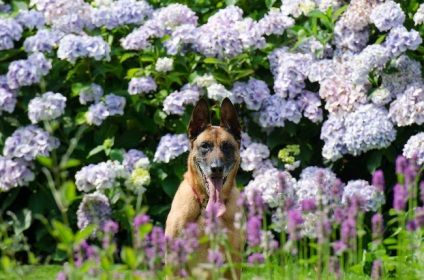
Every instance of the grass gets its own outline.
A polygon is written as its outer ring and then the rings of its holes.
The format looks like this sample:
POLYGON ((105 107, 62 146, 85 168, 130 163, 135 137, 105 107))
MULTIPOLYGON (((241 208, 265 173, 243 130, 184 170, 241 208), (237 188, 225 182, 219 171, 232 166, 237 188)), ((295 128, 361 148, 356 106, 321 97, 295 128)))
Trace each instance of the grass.
POLYGON ((18 266, 14 268, 11 272, 6 272, 0 271, 0 280, 24 280, 47 280, 56 279, 58 272, 62 269, 62 265, 39 265, 35 266, 31 265, 21 265, 23 266, 18 266))

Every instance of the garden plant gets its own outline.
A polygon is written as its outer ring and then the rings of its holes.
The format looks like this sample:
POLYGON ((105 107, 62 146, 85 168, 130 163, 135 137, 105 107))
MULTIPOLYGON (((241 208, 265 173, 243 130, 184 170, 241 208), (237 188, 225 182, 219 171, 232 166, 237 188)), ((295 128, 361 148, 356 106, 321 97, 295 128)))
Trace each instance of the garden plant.
POLYGON ((210 106, 213 123, 219 122, 221 100, 228 97, 235 106, 242 126, 241 161, 236 184, 243 194, 239 202, 246 211, 237 214, 236 227, 246 235, 247 241, 242 257, 243 279, 421 279, 424 274, 424 181, 421 174, 424 161, 424 82, 422 68, 424 61, 424 5, 418 1, 342 0, 204 0, 200 1, 118 0, 42 0, 20 1, 0 1, 0 277, 23 279, 39 268, 52 264, 61 265, 52 278, 63 279, 162 279, 173 274, 177 278, 206 279, 209 272, 215 280, 238 267, 231 262, 228 240, 214 209, 206 213, 207 222, 203 235, 194 224, 188 224, 182 237, 171 240, 164 235, 164 224, 174 195, 186 169, 189 146, 187 127, 193 107, 200 98, 205 98, 210 106), (209 241, 208 262, 188 270, 187 263, 196 256, 198 245, 209 241))

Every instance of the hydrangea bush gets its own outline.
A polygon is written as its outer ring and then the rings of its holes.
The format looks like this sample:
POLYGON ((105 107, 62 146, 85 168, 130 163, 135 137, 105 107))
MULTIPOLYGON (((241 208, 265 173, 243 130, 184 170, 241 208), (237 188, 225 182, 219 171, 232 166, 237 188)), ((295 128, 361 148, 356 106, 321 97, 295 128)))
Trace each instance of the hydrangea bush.
MULTIPOLYGON (((373 262, 373 273, 378 276, 387 260, 373 251, 382 247, 367 248, 361 237, 383 241, 382 233, 372 235, 385 225, 384 220, 396 210, 399 226, 414 232, 422 227, 420 203, 405 203, 418 197, 418 188, 412 196, 410 186, 424 160, 422 138, 424 83, 422 76, 424 5, 414 1, 343 0, 321 1, 205 1, 195 4, 189 1, 125 0, 40 0, 14 1, 0 2, 0 212, 8 227, 0 232, 17 234, 12 253, 24 254, 21 244, 31 244, 29 263, 49 256, 56 261, 70 260, 69 273, 74 263, 96 263, 101 254, 84 240, 102 236, 111 247, 104 245, 105 257, 114 259, 114 249, 122 248, 120 258, 131 268, 129 245, 145 249, 150 271, 163 267, 160 259, 167 245, 177 254, 170 257, 171 268, 185 278, 187 270, 181 265, 196 247, 196 240, 186 246, 181 240, 166 244, 160 226, 152 228, 147 213, 157 225, 163 225, 173 197, 185 171, 189 142, 186 131, 192 108, 201 97, 211 105, 213 123, 219 122, 219 103, 228 96, 235 105, 243 128, 240 170, 237 177, 238 188, 244 190, 243 203, 249 210, 247 223, 238 225, 248 231, 247 260, 250 264, 269 263, 266 259, 279 249, 304 260, 307 255, 300 255, 304 239, 316 240, 317 244, 330 244, 329 233, 339 230, 340 240, 331 240, 333 251, 325 261, 330 270, 339 275, 343 255, 348 255, 346 264, 356 265, 363 261, 350 253, 368 249, 375 253, 363 262, 373 262), (71 241, 59 233, 64 228, 81 233, 71 241), (401 211, 415 211, 419 214, 401 219, 401 211), (380 172, 386 175, 386 188, 382 187, 380 172), (278 233, 287 244, 277 244, 278 233), (117 233, 121 238, 115 242, 111 238, 117 233), (261 226, 271 221, 271 228, 261 226)), ((209 253, 210 263, 225 270, 221 253, 213 247, 209 253)), ((185 234, 194 240, 199 235, 190 226, 185 234)), ((157 277, 153 272, 139 277, 157 277)), ((218 269, 213 273, 218 278, 222 271, 218 269)), ((394 228, 383 234, 396 234, 394 228)))

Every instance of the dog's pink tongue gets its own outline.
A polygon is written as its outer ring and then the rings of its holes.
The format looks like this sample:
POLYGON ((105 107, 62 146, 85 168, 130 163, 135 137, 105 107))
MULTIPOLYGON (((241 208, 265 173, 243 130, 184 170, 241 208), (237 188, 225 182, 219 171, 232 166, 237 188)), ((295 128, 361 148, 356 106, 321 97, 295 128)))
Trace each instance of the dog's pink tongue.
POLYGON ((206 211, 211 211, 214 204, 216 206, 217 212, 216 217, 220 217, 225 213, 226 209, 226 207, 223 201, 222 197, 222 193, 223 179, 219 177, 209 177, 208 176, 207 181, 209 185, 209 199, 208 203, 206 207, 206 211))

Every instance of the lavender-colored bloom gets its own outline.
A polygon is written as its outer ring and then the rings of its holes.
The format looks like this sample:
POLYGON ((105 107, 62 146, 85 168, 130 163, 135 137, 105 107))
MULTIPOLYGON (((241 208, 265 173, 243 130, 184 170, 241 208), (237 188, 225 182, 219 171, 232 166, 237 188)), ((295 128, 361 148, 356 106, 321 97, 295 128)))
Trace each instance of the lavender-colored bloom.
POLYGON ((8 70, 7 77, 8 86, 12 89, 16 89, 22 86, 27 86, 38 83, 40 80, 42 75, 46 75, 48 73, 52 66, 50 62, 46 60, 46 59, 42 53, 35 53, 30 55, 27 60, 16 60, 12 62, 9 66, 8 70))
POLYGON ((152 77, 148 77, 132 78, 129 83, 128 90, 129 94, 132 95, 138 94, 147 93, 151 91, 155 91, 157 90, 157 86, 155 82, 152 77))
POLYGON ((81 35, 67 34, 60 39, 57 54, 57 58, 69 60, 73 65, 77 58, 86 57, 91 57, 96 60, 100 60, 106 57, 106 60, 110 60, 110 52, 111 50, 109 44, 103 40, 103 38, 99 36, 93 36, 81 35))
POLYGON ((210 238, 213 239, 223 232, 222 223, 221 219, 217 217, 218 211, 218 206, 215 204, 213 204, 209 211, 206 211, 205 218, 205 226, 204 231, 207 236, 208 234, 210 238))
POLYGON ((375 213, 377 214, 374 214, 371 220, 372 232, 372 237, 374 241, 378 239, 382 239, 383 229, 383 216, 379 213, 375 213))
POLYGON ((261 126, 265 128, 274 127, 284 127, 285 120, 291 121, 295 123, 299 122, 302 116, 300 110, 299 103, 292 99, 286 100, 282 99, 279 95, 275 94, 264 100, 262 107, 258 114, 258 122, 261 126))
POLYGON ((17 90, 12 90, 9 86, 7 82, 7 77, 4 75, 0 75, 0 116, 4 110, 5 111, 11 114, 14 110, 17 102, 17 97, 18 93, 17 90))
POLYGON ((385 203, 384 193, 373 185, 369 185, 368 181, 362 180, 353 180, 348 182, 344 189, 341 203, 346 205, 353 197, 359 198, 362 204, 361 207, 363 211, 376 211, 381 205, 385 203))
POLYGON ((75 182, 78 190, 80 191, 89 192, 94 189, 98 190, 111 189, 115 184, 115 179, 125 177, 126 175, 122 165, 115 162, 107 161, 109 162, 102 162, 98 164, 91 164, 82 168, 82 169, 75 174, 75 182))
POLYGON ((6 157, 13 158, 21 158, 27 161, 32 161, 38 156, 42 156, 49 157, 51 151, 59 146, 59 140, 37 126, 35 125, 29 125, 24 127, 18 128, 11 136, 6 139, 5 144, 3 149, 3 153, 6 157))
POLYGON ((295 194, 294 189, 295 180, 288 172, 282 171, 273 168, 269 169, 258 175, 252 180, 248 183, 244 190, 247 198, 252 204, 253 199, 256 195, 260 194, 265 202, 271 207, 284 206, 289 200, 294 201, 295 194), (282 183, 284 185, 284 189, 281 188, 282 183), (284 176, 278 176, 282 173, 284 176))
POLYGON ((23 46, 24 46, 26 52, 47 52, 51 51, 54 47, 56 47, 58 42, 62 36, 63 35, 57 32, 44 29, 43 29, 38 31, 37 32, 34 36, 27 37, 24 42, 23 46))
POLYGON ((1 156, 0 157, 0 193, 9 191, 11 189, 20 186, 28 185, 29 182, 33 181, 35 177, 33 172, 28 168, 28 164, 25 160, 17 159, 11 159, 1 156))
POLYGON ((335 60, 326 59, 322 59, 320 60, 316 60, 310 63, 308 68, 309 70, 307 74, 308 75, 308 79, 312 82, 318 82, 320 83, 326 79, 337 76, 336 75, 336 65, 340 64, 334 61, 335 60))
POLYGON ((252 216, 248 219, 247 224, 246 230, 247 236, 247 241, 249 246, 252 247, 259 245, 261 241, 260 238, 261 237, 262 219, 260 216, 252 216))
POLYGON ((378 3, 378 0, 353 0, 350 4, 340 20, 341 23, 350 28, 356 30, 361 30, 370 23, 370 17, 371 13, 378 3))
POLYGON ((20 10, 18 14, 15 18, 16 21, 23 27, 34 28, 35 26, 38 30, 39 29, 43 28, 45 23, 43 14, 41 12, 34 10, 27 10, 29 11, 24 10, 20 10))
POLYGON ((6 18, 0 17, 0 50, 4 50, 11 49, 15 46, 14 45, 13 41, 17 41, 21 38, 21 34, 23 30, 22 28, 17 21, 11 18, 6 18))
POLYGON ((328 265, 328 269, 330 273, 336 275, 338 279, 339 278, 340 278, 341 273, 340 269, 340 265, 339 260, 335 257, 330 257, 328 265))
POLYGON ((247 83, 239 82, 234 83, 233 87, 231 91, 234 95, 233 94, 234 103, 240 103, 244 102, 249 110, 254 110, 256 111, 260 109, 264 100, 270 97, 270 91, 268 87, 264 81, 258 80, 254 78, 250 78, 247 83))
POLYGON ((102 124, 102 123, 110 114, 107 108, 104 104, 99 102, 99 103, 94 104, 90 105, 89 110, 86 114, 86 119, 88 124, 92 125, 93 124, 98 126, 102 124))
POLYGON ((254 253, 247 257, 247 262, 252 265, 256 265, 259 264, 264 263, 265 260, 263 254, 261 253, 254 253))
MULTIPOLYGON (((146 236, 145 240, 143 240, 143 246, 146 253, 146 258, 147 263, 151 269, 162 269, 162 261, 165 256, 167 239, 161 227, 154 226, 150 234, 146 236)), ((177 241, 171 242, 172 251, 170 251, 170 259, 174 254, 178 254, 181 248, 179 248, 180 243, 177 241)), ((140 238, 138 230, 136 232, 137 237, 135 238, 140 238)))
POLYGON ((243 170, 247 171, 251 171, 255 169, 263 160, 269 157, 270 153, 269 149, 266 145, 259 143, 251 143, 251 144, 240 152, 241 163, 240 166, 243 170))
POLYGON ((286 15, 278 9, 271 9, 262 19, 258 21, 258 25, 257 27, 260 31, 262 34, 271 35, 271 34, 282 35, 286 29, 292 27, 294 24, 294 20, 286 15))
POLYGON ((174 61, 173 58, 164 57, 162 58, 158 58, 156 62, 155 69, 156 71, 161 72, 168 72, 172 70, 174 61))
POLYGON ((185 105, 194 105, 198 101, 200 97, 203 93, 202 89, 196 85, 187 84, 182 87, 180 91, 176 91, 167 96, 163 103, 163 110, 168 114, 183 115, 185 111, 185 105))
POLYGON ((161 139, 156 150, 153 161, 156 162, 162 162, 167 163, 171 160, 186 152, 190 150, 190 145, 189 140, 186 134, 177 134, 173 135, 169 134, 165 134, 161 139))
POLYGON ((405 15, 401 8, 399 4, 393 1, 389 0, 376 6, 372 11, 370 17, 371 22, 374 23, 377 28, 381 31, 386 31, 392 28, 397 26, 402 25, 405 19, 405 15))
POLYGON ((317 206, 314 199, 310 198, 306 198, 302 200, 301 199, 300 204, 302 211, 306 212, 313 211, 317 210, 317 206))
POLYGON ((296 210, 289 210, 288 215, 288 223, 287 230, 288 228, 289 238, 291 240, 298 240, 302 238, 300 231, 301 230, 301 226, 303 222, 302 214, 300 211, 296 210))
POLYGON ((186 45, 191 44, 195 44, 197 37, 197 29, 195 25, 189 24, 184 24, 179 26, 178 26, 172 31, 171 38, 164 42, 164 46, 166 47, 168 55, 175 55, 179 53, 183 53, 186 48, 186 45))
POLYGON ((134 228, 137 229, 142 225, 147 224, 149 222, 150 218, 149 216, 143 213, 144 214, 140 214, 135 217, 133 222, 134 224, 134 228))
POLYGON ((383 106, 387 104, 392 101, 393 97, 393 95, 386 87, 382 86, 372 92, 371 97, 371 102, 378 106, 383 106))
POLYGON ((334 37, 333 41, 337 48, 344 50, 353 51, 351 52, 357 53, 363 50, 367 44, 369 37, 369 29, 366 27, 361 30, 355 30, 349 27, 338 21, 335 26, 334 31, 334 37))
POLYGON ((264 231, 266 230, 261 230, 260 233, 260 247, 263 251, 265 253, 269 255, 273 254, 275 252, 279 249, 279 245, 277 240, 275 240, 275 238, 273 234, 270 230, 264 231))
POLYGON ((415 25, 423 24, 424 22, 424 4, 420 4, 419 8, 417 9, 416 13, 415 13, 413 18, 415 25))
POLYGON ((388 53, 386 48, 382 46, 377 44, 373 44, 368 46, 358 55, 352 60, 353 67, 352 80, 355 84, 364 84, 368 82, 368 75, 373 69, 377 68, 382 69, 389 60, 391 55, 388 53))
POLYGON ((112 234, 116 234, 117 233, 119 228, 119 224, 113 221, 114 220, 109 220, 108 222, 107 220, 103 226, 103 231, 106 233, 112 234))
POLYGON ((321 134, 320 138, 325 142, 322 152, 323 157, 328 160, 334 161, 342 157, 343 154, 347 153, 347 148, 344 142, 344 137, 346 133, 346 128, 344 124, 344 120, 342 117, 335 115, 330 115, 328 119, 323 124, 321 130, 321 134))
POLYGON ((84 195, 83 199, 78 208, 77 213, 77 224, 78 228, 83 229, 89 225, 93 224, 97 225, 100 229, 103 228, 107 221, 109 221, 112 214, 108 198, 104 194, 97 192, 92 193, 84 195))
POLYGON ((273 74, 275 82, 274 85, 274 92, 282 98, 288 97, 292 98, 296 97, 304 89, 308 71, 308 66, 313 62, 314 58, 312 54, 292 53, 286 48, 275 49, 268 57, 270 63, 271 71, 273 74))
POLYGON ((423 165, 424 161, 424 132, 421 132, 409 138, 403 149, 403 156, 404 156, 409 159, 416 159, 418 165, 423 165))
POLYGON ((372 266, 371 279, 375 280, 376 279, 382 279, 383 273, 383 265, 381 260, 377 259, 378 260, 374 260, 372 266))
POLYGON ((342 254, 347 248, 347 246, 344 242, 339 240, 340 241, 337 241, 333 242, 333 249, 335 254, 338 255, 342 254))
POLYGON ((375 170, 372 177, 372 185, 374 186, 381 191, 384 192, 384 187, 385 183, 384 178, 384 174, 382 170, 375 170))
POLYGON ((36 123, 47 120, 52 120, 57 118, 64 114, 64 111, 66 106, 66 102, 67 98, 60 93, 46 92, 42 96, 34 98, 29 102, 28 107, 28 116, 32 123, 36 123))
POLYGON ((97 84, 93 83, 90 86, 86 87, 80 91, 79 96, 79 102, 84 105, 90 102, 99 102, 103 95, 103 90, 101 86, 97 84))
POLYGON ((113 94, 109 94, 105 96, 104 104, 105 103, 108 113, 109 111, 109 116, 116 115, 121 115, 121 117, 124 113, 124 108, 126 104, 126 100, 125 97, 119 96, 113 94))
POLYGON ((408 190, 402 185, 398 183, 394 186, 393 191, 393 208, 398 211, 406 210, 405 209, 408 196, 408 190))
POLYGON ((128 172, 132 172, 134 169, 141 168, 147 170, 150 168, 150 162, 147 156, 142 152, 138 150, 134 149, 131 149, 124 154, 124 158, 122 164, 128 172))
POLYGON ((384 45, 391 54, 391 55, 396 56, 404 52, 409 49, 410 50, 416 50, 421 43, 422 43, 422 39, 417 31, 412 29, 409 31, 402 25, 400 25, 391 29, 384 43, 384 45))
POLYGON ((348 114, 345 120, 346 132, 344 139, 348 153, 355 156, 373 149, 379 149, 387 147, 395 140, 396 132, 392 122, 389 120, 387 110, 383 107, 377 107, 372 104, 368 104, 359 107, 355 112, 348 114))
POLYGON ((321 108, 319 108, 321 105, 321 99, 320 99, 318 94, 316 93, 305 90, 303 90, 298 100, 300 102, 298 102, 300 109, 303 113, 304 117, 308 118, 309 119, 314 123, 316 123, 322 121, 323 117, 323 112, 321 108))
POLYGON ((228 98, 232 99, 233 94, 232 92, 227 90, 223 85, 218 83, 214 83, 207 88, 207 92, 208 98, 222 102, 223 99, 228 98))
POLYGON ((208 251, 208 261, 215 267, 219 268, 223 266, 224 265, 225 257, 219 250, 219 249, 214 250, 209 248, 208 251))
POLYGON ((389 113, 389 117, 399 126, 407 126, 415 123, 420 125, 420 124, 424 123, 424 94, 423 85, 419 84, 411 84, 402 95, 398 96, 390 105, 389 113))

